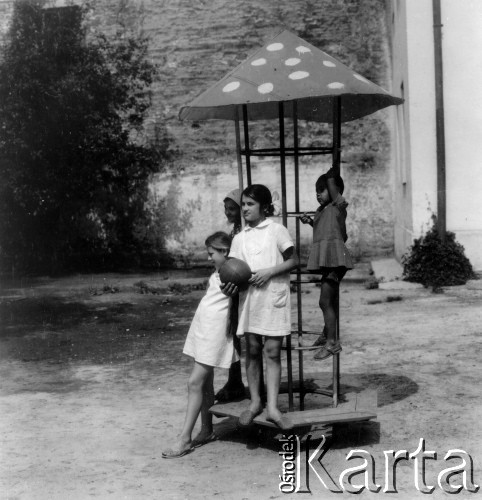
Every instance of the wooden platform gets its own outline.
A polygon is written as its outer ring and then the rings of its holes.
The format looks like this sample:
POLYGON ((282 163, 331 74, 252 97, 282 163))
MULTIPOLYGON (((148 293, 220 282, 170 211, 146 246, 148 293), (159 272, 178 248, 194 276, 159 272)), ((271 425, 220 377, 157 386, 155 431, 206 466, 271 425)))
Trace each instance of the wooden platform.
MULTIPOLYGON (((336 408, 328 407, 289 412, 289 416, 293 423, 295 428, 304 427, 320 424, 327 425, 338 423, 364 421, 376 418, 377 398, 377 392, 374 390, 366 390, 356 393, 343 394, 345 402, 339 404, 336 408)), ((249 400, 246 399, 242 401, 222 404, 216 404, 209 409, 211 413, 219 417, 230 417, 239 418, 240 414, 249 406, 249 400)), ((266 414, 265 411, 254 419, 255 424, 263 425, 268 427, 277 428, 275 424, 266 420, 266 414)))

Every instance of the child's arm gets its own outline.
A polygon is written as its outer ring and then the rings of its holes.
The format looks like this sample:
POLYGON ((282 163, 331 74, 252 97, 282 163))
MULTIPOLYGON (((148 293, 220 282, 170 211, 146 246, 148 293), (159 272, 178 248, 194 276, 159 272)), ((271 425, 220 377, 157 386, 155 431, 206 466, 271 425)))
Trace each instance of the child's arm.
POLYGON ((284 262, 275 266, 268 268, 258 270, 254 272, 252 278, 248 281, 252 286, 261 287, 265 285, 274 277, 288 272, 295 268, 299 265, 298 258, 293 246, 288 248, 282 253, 284 262))
POLYGON ((305 213, 301 216, 298 217, 303 224, 308 224, 312 226, 313 226, 313 219, 305 213))
POLYGON ((339 189, 336 184, 335 181, 335 177, 339 176, 339 169, 335 169, 335 167, 333 167, 327 172, 326 177, 327 175, 327 180, 328 190, 332 201, 335 202, 339 194, 339 189))

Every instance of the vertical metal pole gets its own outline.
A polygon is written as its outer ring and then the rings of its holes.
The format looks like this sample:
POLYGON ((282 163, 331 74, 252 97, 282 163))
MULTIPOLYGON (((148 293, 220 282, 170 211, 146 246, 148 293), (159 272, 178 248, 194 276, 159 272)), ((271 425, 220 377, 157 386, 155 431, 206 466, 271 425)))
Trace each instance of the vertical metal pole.
MULTIPOLYGON (((336 171, 340 172, 341 148, 341 96, 334 97, 333 108, 333 166, 336 171)), ((339 353, 333 356, 333 405, 335 408, 338 404, 340 385, 340 356, 339 353)), ((335 301, 336 326, 335 337, 336 341, 339 341, 340 335, 340 330, 339 326, 340 322, 339 311, 339 287, 335 301)))
MULTIPOLYGON (((283 225, 287 227, 287 210, 286 187, 285 149, 284 109, 284 102, 278 102, 279 120, 279 130, 280 152, 281 181, 282 213, 283 225)), ((293 411, 293 391, 292 368, 291 336, 289 334, 286 338, 287 360, 288 389, 289 411, 293 411)))
POLYGON ((247 177, 247 185, 249 186, 252 184, 251 179, 251 171, 250 154, 249 135, 248 126, 248 122, 247 105, 243 103, 243 116, 244 134, 245 156, 246 167, 247 177))
POLYGON ((436 124, 437 160, 437 227, 441 240, 445 242, 446 232, 446 168, 445 145, 444 112, 443 73, 442 40, 441 5, 440 0, 433 0, 433 19, 434 41, 435 73, 436 124))
MULTIPOLYGON (((245 149, 245 157, 247 180, 247 185, 249 186, 252 184, 251 179, 250 147, 249 144, 249 130, 248 123, 247 104, 242 104, 243 116, 244 139, 245 149)), ((264 379, 264 365, 262 364, 260 372, 260 393, 262 400, 266 400, 266 393, 264 379)))
POLYGON ((279 113, 280 156, 281 175, 282 205, 282 215, 283 225, 287 226, 287 211, 286 188, 286 171, 285 164, 286 166, 285 147, 285 139, 284 116, 284 104, 282 101, 278 103, 279 113))
MULTIPOLYGON (((238 181, 240 193, 244 190, 243 169, 241 151, 240 127, 239 122, 239 110, 237 105, 235 108, 235 127, 236 149, 236 153, 238 172, 238 181)), ((244 220, 241 216, 241 222, 243 228, 244 226, 244 220)))
MULTIPOLYGON (((293 114, 292 112, 293 126, 294 154, 295 205, 295 211, 300 213, 299 173, 298 126, 297 105, 297 101, 293 101, 293 114)), ((301 278, 301 271, 299 266, 297 269, 297 308, 298 330, 298 345, 302 345, 302 309, 301 278)), ((300 410, 304 410, 304 399, 305 395, 303 367, 303 352, 300 348, 298 352, 299 388, 300 410)), ((296 219, 296 251, 299 256, 300 242, 300 222, 297 216, 296 219)))

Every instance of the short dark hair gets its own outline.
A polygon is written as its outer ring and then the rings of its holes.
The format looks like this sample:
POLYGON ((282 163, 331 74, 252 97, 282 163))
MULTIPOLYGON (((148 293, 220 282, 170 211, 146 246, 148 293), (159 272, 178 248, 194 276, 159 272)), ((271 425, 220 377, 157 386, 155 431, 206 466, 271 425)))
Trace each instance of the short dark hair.
MULTIPOLYGON (((315 185, 316 191, 322 191, 328 187, 328 178, 326 174, 322 174, 317 180, 315 185)), ((344 191, 344 183, 342 177, 339 175, 334 177, 335 184, 338 188, 341 195, 344 191)))
POLYGON ((272 202, 272 196, 270 190, 265 186, 261 184, 253 184, 244 189, 242 195, 243 195, 248 197, 259 203, 264 210, 267 216, 272 216, 274 212, 274 208, 272 202))
POLYGON ((222 231, 218 231, 208 237, 205 241, 205 247, 211 247, 219 251, 224 250, 230 251, 231 239, 228 234, 222 231))

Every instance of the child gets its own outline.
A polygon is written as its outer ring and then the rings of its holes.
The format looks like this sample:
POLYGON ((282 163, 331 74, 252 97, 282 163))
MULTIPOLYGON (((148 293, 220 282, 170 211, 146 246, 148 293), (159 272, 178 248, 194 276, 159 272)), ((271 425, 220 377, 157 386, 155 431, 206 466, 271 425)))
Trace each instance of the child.
MULTIPOLYGON (((347 215, 346 211, 347 203, 342 196, 344 185, 342 178, 332 168, 325 174, 320 176, 316 182, 316 195, 319 206, 313 219, 305 215, 299 218, 304 223, 308 223, 313 226, 313 241, 307 265, 307 270, 322 274, 319 305, 323 313, 325 325, 323 332, 326 338, 326 343, 315 354, 314 358, 319 360, 328 358, 342 350, 340 343, 336 338, 336 331, 339 287, 341 281, 347 271, 353 268, 352 259, 345 245, 347 238, 345 222, 347 215)), ((314 345, 320 344, 324 341, 317 341, 314 345)))
MULTIPOLYGON (((246 335, 246 370, 251 399, 249 407, 240 415, 239 422, 241 426, 248 426, 263 410, 261 395, 262 356, 264 352, 266 358, 267 412, 266 418, 274 423, 283 430, 292 428, 292 424, 286 415, 282 415, 278 408, 278 397, 281 374, 281 364, 280 355, 283 338, 291 333, 289 271, 297 266, 297 261, 292 240, 286 228, 266 217, 273 214, 271 192, 263 185, 251 185, 242 192, 242 214, 246 222, 245 228, 233 238, 230 256, 245 260, 254 272, 249 282, 251 286, 240 294, 239 320, 237 336, 246 335)), ((237 287, 230 283, 224 284, 223 291, 228 294, 237 293, 237 287)))
POLYGON ((233 228, 230 234, 231 240, 241 231, 241 211, 240 213, 241 194, 240 189, 234 189, 227 194, 223 201, 225 215, 229 224, 233 224, 233 228))
POLYGON ((229 313, 231 299, 221 292, 218 270, 228 257, 231 240, 225 232, 218 232, 207 238, 205 243, 210 261, 214 263, 215 271, 210 277, 207 290, 197 309, 186 339, 183 352, 194 359, 194 365, 188 383, 188 401, 184 425, 176 445, 162 453, 163 458, 178 458, 190 453, 193 449, 216 439, 212 424, 212 416, 208 410, 214 404, 213 367, 229 368, 236 356, 233 346, 233 340, 229 333, 229 313), (191 441, 191 434, 199 414, 201 414, 201 429, 199 435, 191 441))
MULTIPOLYGON (((233 362, 229 370, 228 380, 224 386, 216 393, 215 398, 218 402, 226 402, 244 399, 246 392, 242 379, 241 361, 239 360, 233 362)), ((233 228, 230 234, 231 241, 241 230, 241 213, 240 209, 241 199, 241 193, 240 189, 234 189, 227 194, 223 201, 225 215, 229 224, 233 224, 233 228)), ((241 340, 236 334, 238 322, 238 315, 239 297, 236 295, 232 297, 232 302, 230 314, 230 321, 233 334, 233 343, 238 357, 241 357, 241 340)))

